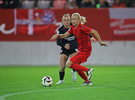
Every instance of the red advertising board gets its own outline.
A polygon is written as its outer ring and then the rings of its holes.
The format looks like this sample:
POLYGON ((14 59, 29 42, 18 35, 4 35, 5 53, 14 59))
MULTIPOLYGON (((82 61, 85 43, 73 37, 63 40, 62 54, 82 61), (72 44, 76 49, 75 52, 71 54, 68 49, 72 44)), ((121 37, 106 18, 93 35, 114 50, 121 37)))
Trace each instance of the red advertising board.
POLYGON ((109 9, 76 9, 72 10, 66 9, 23 9, 0 9, 0 15, 1 13, 0 20, 0 41, 49 41, 52 35, 56 33, 59 26, 61 26, 61 19, 63 15, 63 14, 67 14, 67 13, 71 15, 73 13, 78 12, 79 14, 87 18, 87 22, 85 25, 98 31, 102 39, 103 40, 107 41, 112 40, 135 40, 134 35, 133 36, 132 31, 134 31, 133 23, 135 23, 135 19, 124 19, 124 23, 122 25, 124 26, 119 26, 123 29, 119 29, 119 27, 117 26, 112 26, 120 19, 116 19, 110 18, 109 11, 109 9), (129 32, 126 37, 115 37, 116 34, 119 34, 120 36, 120 32, 129 32), (128 28, 129 31, 124 30, 128 27, 128 28), (127 37, 130 35, 132 35, 132 37, 127 37))
POLYGON ((133 8, 127 9, 123 8, 125 9, 119 8, 121 9, 109 9, 110 17, 110 32, 112 39, 115 38, 127 40, 127 39, 132 40, 132 39, 135 40, 135 9, 133 8))
POLYGON ((118 37, 133 37, 134 36, 135 38, 135 19, 110 19, 111 23, 110 21, 110 26, 111 30, 110 30, 112 35, 118 37))

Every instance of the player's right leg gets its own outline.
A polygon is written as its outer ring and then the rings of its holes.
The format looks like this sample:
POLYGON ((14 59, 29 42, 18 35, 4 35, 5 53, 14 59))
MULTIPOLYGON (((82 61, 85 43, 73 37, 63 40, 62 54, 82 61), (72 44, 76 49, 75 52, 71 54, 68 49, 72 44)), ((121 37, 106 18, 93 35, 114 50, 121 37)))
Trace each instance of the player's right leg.
MULTIPOLYGON (((71 74, 72 74, 72 78, 73 82, 76 82, 77 78, 76 74, 74 69, 72 69, 71 74)), ((70 58, 74 56, 77 52, 76 53, 76 49, 75 49, 71 51, 70 58)))
POLYGON ((94 70, 93 68, 89 68, 88 72, 87 73, 88 76, 87 79, 90 80, 92 76, 92 74, 94 70))
POLYGON ((89 55, 82 54, 78 52, 77 53, 77 54, 71 58, 70 59, 70 60, 67 64, 68 67, 73 69, 79 72, 78 74, 84 79, 86 84, 91 84, 92 82, 90 80, 93 70, 92 68, 88 68, 81 65, 79 64, 86 61, 87 61, 87 59, 89 55), (85 73, 80 72, 83 71, 87 72, 88 78, 85 74, 85 73))
POLYGON ((65 73, 65 69, 66 63, 68 59, 68 56, 64 54, 61 54, 60 59, 60 64, 59 77, 59 82, 55 83, 58 84, 63 84, 64 77, 65 73))
POLYGON ((74 69, 71 71, 72 77, 73 82, 76 82, 77 78, 76 74, 74 69))
POLYGON ((89 80, 86 81, 82 84, 80 85, 92 85, 92 82, 89 80))

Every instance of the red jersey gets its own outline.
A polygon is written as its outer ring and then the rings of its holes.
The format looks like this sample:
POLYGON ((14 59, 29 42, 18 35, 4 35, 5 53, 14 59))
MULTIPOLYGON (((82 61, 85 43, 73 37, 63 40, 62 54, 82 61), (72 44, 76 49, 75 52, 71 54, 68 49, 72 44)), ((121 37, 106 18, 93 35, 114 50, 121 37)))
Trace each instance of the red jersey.
POLYGON ((90 53, 92 49, 91 43, 90 39, 89 34, 90 33, 92 29, 85 26, 80 23, 79 24, 76 29, 75 26, 72 25, 68 32, 68 33, 73 34, 74 34, 75 37, 78 43, 78 47, 79 51, 85 52, 86 53, 90 53))

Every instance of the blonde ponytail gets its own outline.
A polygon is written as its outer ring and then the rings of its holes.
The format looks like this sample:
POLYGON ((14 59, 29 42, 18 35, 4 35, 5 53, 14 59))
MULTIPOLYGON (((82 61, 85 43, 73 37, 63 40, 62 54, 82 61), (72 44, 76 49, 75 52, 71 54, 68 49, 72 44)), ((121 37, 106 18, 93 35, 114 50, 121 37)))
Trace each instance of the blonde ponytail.
POLYGON ((86 20, 86 18, 85 17, 81 16, 81 24, 85 24, 86 20))

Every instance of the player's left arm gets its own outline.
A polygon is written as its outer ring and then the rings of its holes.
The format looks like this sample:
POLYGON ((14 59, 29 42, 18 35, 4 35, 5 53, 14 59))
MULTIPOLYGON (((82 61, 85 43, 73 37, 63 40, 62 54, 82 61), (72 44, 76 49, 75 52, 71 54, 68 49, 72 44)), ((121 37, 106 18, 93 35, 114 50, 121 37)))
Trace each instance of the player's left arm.
POLYGON ((99 34, 96 30, 92 29, 90 33, 90 34, 94 34, 94 35, 98 41, 101 46, 107 46, 107 44, 102 42, 102 41, 99 34))

